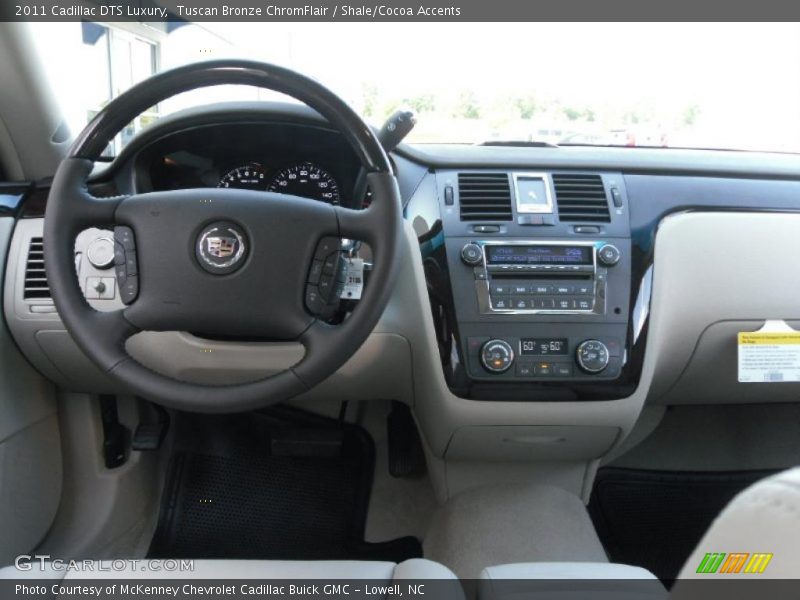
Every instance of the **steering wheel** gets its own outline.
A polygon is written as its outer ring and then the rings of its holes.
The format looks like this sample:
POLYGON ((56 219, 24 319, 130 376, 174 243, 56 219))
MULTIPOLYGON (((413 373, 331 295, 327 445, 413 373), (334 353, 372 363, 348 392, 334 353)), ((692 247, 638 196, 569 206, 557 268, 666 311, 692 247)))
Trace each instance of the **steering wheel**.
POLYGON ((200 412, 230 412, 248 410, 279 402, 305 392, 336 371, 362 346, 386 307, 399 266, 402 219, 399 190, 388 158, 372 131, 345 102, 316 81, 282 67, 252 61, 222 60, 189 65, 156 75, 116 98, 85 127, 56 171, 45 214, 44 247, 47 276, 54 303, 65 326, 80 348, 100 369, 131 392, 172 408, 200 412), (178 93, 219 84, 246 84, 288 94, 316 110, 347 139, 365 170, 374 199, 366 210, 353 210, 310 199, 261 191, 209 188, 156 192, 106 198, 92 197, 87 188, 92 166, 115 135, 143 111, 178 93), (256 381, 232 385, 200 385, 161 375, 137 362, 125 351, 125 340, 139 331, 188 331, 301 342, 306 355, 293 367, 256 381), (84 299, 75 269, 74 247, 77 234, 89 227, 114 228, 117 276, 126 308, 110 312, 95 311, 84 299), (341 238, 365 241, 373 251, 374 268, 359 304, 343 323, 331 326, 320 317, 329 295, 341 238))

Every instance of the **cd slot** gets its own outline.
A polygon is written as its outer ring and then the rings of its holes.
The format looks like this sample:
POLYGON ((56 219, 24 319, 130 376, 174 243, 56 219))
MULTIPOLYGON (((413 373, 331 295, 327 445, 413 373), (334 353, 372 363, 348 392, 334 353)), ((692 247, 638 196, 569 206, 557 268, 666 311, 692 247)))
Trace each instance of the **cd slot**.
POLYGON ((593 275, 595 270, 593 265, 514 265, 505 264, 501 265, 487 265, 486 270, 493 276, 535 276, 539 275, 546 276, 589 276, 593 275))
POLYGON ((592 273, 557 272, 541 273, 498 272, 498 273, 492 272, 492 280, 499 279, 557 279, 584 280, 590 280, 594 277, 592 273))

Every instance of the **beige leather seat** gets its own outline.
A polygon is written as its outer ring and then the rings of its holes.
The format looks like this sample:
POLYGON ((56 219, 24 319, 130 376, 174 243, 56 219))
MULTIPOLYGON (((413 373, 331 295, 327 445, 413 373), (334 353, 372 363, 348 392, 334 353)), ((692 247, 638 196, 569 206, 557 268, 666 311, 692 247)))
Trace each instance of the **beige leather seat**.
MULTIPOLYGON (((684 597, 683 592, 696 592, 696 588, 682 589, 680 579, 709 578, 708 573, 698 573, 698 568, 707 553, 772 554, 765 569, 756 576, 762 579, 800 579, 800 477, 800 468, 794 468, 758 482, 735 497, 715 520, 686 563, 672 592, 672 597, 684 597)), ((638 567, 600 562, 542 562, 500 565, 486 568, 481 575, 480 598, 496 600, 529 597, 540 599, 551 597, 573 598, 564 591, 582 594, 591 593, 592 598, 610 597, 653 598, 665 596, 666 592, 651 573, 638 567), (568 586, 557 587, 556 580, 573 582, 568 586)), ((742 568, 736 572, 712 574, 714 578, 741 578, 748 562, 747 557, 741 560, 742 568)))
MULTIPOLYGON (((706 553, 746 553, 773 554, 763 571, 757 575, 760 579, 800 579, 800 466, 761 480, 736 496, 715 520, 682 569, 679 579, 703 577, 697 570, 706 553)), ((715 577, 741 578, 741 570, 737 573, 716 573, 715 577)), ((748 562, 743 561, 742 571, 748 562)))

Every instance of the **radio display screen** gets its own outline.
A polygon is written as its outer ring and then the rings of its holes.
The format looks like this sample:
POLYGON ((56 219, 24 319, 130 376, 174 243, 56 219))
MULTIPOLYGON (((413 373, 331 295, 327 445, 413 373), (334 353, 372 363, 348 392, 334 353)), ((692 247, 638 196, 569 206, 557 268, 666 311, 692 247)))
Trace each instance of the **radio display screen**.
POLYGON ((534 355, 538 356, 553 355, 564 355, 568 354, 568 340, 565 338, 522 338, 520 341, 520 355, 534 355))
POLYGON ((532 264, 592 265, 592 246, 544 245, 486 245, 485 250, 488 265, 507 264, 523 265, 532 264))

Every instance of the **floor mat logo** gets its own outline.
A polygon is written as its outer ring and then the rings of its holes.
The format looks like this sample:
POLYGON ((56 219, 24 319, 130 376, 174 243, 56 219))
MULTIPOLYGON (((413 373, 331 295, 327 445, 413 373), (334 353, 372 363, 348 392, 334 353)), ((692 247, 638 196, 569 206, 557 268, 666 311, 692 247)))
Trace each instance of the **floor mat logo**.
POLYGON ((773 557, 773 553, 706 553, 697 568, 696 573, 705 574, 762 574, 773 557))

